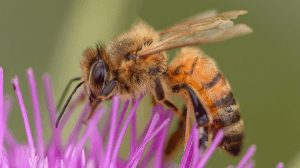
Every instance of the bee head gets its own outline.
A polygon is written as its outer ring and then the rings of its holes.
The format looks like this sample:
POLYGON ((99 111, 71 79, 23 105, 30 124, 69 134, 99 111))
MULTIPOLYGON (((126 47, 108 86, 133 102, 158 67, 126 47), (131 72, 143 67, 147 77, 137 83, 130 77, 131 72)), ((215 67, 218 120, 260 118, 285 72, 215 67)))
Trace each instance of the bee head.
POLYGON ((97 45, 96 49, 90 48, 86 50, 84 54, 84 58, 81 63, 81 67, 83 71, 83 76, 87 93, 89 93, 90 97, 90 100, 96 98, 97 95, 99 95, 105 84, 109 79, 110 75, 108 61, 105 51, 105 49, 103 46, 97 45))

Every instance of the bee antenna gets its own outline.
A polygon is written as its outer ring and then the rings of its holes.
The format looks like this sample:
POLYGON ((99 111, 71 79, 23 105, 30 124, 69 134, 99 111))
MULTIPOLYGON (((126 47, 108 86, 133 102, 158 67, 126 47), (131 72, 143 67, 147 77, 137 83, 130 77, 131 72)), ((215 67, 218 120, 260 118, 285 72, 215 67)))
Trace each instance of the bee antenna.
POLYGON ((63 107, 63 108, 60 113, 57 119, 55 124, 56 128, 57 128, 62 117, 65 111, 65 110, 67 107, 72 98, 72 97, 76 92, 76 90, 85 82, 83 81, 78 84, 76 86, 73 90, 71 94, 69 96, 63 107))
POLYGON ((64 99, 65 99, 67 93, 74 81, 75 82, 81 80, 81 77, 75 77, 71 79, 68 83, 63 92, 63 93, 60 98, 57 106, 56 109, 59 110, 62 104, 64 99))

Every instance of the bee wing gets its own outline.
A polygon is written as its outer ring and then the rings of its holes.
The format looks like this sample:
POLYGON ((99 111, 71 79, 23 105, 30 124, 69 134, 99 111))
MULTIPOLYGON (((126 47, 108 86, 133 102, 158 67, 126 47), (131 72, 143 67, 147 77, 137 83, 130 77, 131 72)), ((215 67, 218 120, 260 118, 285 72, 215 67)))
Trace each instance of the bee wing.
POLYGON ((137 53, 140 56, 144 56, 149 55, 171 49, 176 48, 193 45, 202 44, 206 44, 210 43, 224 40, 243 35, 247 34, 253 31, 245 24, 240 24, 234 25, 232 19, 236 18, 240 15, 246 14, 246 11, 241 10, 239 11, 231 11, 223 13, 216 15, 205 17, 194 17, 194 19, 189 19, 185 21, 181 24, 179 24, 160 32, 161 36, 160 40, 152 43, 150 46, 146 47, 142 50, 137 53))
POLYGON ((169 33, 173 33, 178 31, 184 29, 185 26, 188 25, 194 24, 198 22, 203 19, 216 16, 217 15, 217 11, 215 10, 209 10, 200 13, 192 17, 185 19, 179 23, 176 24, 171 27, 168 28, 163 30, 164 31, 160 31, 160 35, 163 36, 168 34, 169 33))

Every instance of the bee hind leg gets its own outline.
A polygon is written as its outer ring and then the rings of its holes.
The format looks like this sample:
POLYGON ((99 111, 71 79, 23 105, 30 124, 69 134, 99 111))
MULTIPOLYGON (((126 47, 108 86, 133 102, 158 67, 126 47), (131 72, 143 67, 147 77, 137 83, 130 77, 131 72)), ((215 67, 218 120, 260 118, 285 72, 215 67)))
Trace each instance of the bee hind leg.
POLYGON ((183 137, 186 137, 184 138, 186 146, 187 142, 190 132, 190 116, 189 112, 185 106, 182 114, 178 109, 171 101, 166 98, 162 83, 161 82, 160 78, 156 78, 154 81, 155 85, 154 90, 154 99, 152 99, 153 104, 159 103, 164 105, 172 111, 178 118, 179 119, 177 129, 172 134, 169 140, 168 141, 167 146, 165 150, 165 155, 167 158, 171 156, 176 150, 179 145, 177 145, 183 143, 183 137), (187 114, 188 112, 188 118, 187 116, 186 118, 187 114))
POLYGON ((200 127, 199 130, 200 134, 199 145, 199 149, 203 151, 205 151, 207 147, 208 139, 208 128, 206 127, 200 127))
POLYGON ((208 115, 201 102, 194 90, 187 84, 180 84, 172 87, 173 92, 177 93, 178 92, 183 89, 187 92, 190 97, 191 102, 193 107, 194 113, 198 126, 199 127, 206 126, 204 125, 208 124, 208 115))
POLYGON ((178 121, 176 130, 173 132, 167 142, 167 144, 165 150, 165 158, 167 159, 171 157, 179 148, 184 141, 185 131, 186 126, 186 122, 185 117, 186 119, 187 109, 185 105, 183 108, 181 120, 178 121))
POLYGON ((196 121, 200 130, 200 140, 199 144, 205 149, 206 142, 208 141, 207 129, 205 128, 209 121, 208 119, 208 115, 206 111, 199 98, 193 89, 188 84, 182 83, 184 84, 179 84, 172 87, 173 92, 177 93, 181 91, 181 90, 185 90, 188 94, 189 95, 192 107, 187 109, 186 125, 185 142, 186 144, 190 135, 190 125, 191 127, 190 121, 191 115, 190 117, 191 109, 193 109, 196 121))

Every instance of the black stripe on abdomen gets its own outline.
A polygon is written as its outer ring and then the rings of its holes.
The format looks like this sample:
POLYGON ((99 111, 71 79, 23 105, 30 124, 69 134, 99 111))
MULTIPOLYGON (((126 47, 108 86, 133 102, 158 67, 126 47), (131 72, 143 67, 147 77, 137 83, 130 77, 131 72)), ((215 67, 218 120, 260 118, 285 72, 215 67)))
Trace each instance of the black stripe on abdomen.
POLYGON ((217 74, 209 83, 203 84, 203 86, 205 89, 209 89, 214 87, 222 78, 222 75, 219 73, 217 73, 217 74))
POLYGON ((222 144, 223 148, 231 154, 235 156, 236 156, 240 153, 242 145, 244 135, 242 134, 244 133, 238 133, 240 134, 232 135, 226 135, 224 136, 222 144))
POLYGON ((225 141, 227 143, 233 143, 239 141, 241 141, 243 138, 243 134, 241 133, 237 134, 230 134, 226 135, 223 137, 223 141, 225 141))
POLYGON ((235 156, 236 156, 240 153, 243 141, 244 135, 244 124, 242 120, 240 118, 239 122, 237 122, 229 126, 227 126, 223 128, 224 132, 224 136, 221 145, 221 147, 227 151, 231 154, 235 156))
POLYGON ((213 107, 219 108, 231 105, 235 105, 236 103, 236 101, 233 96, 232 92, 229 92, 227 95, 219 100, 215 101, 213 105, 215 106, 213 107))

